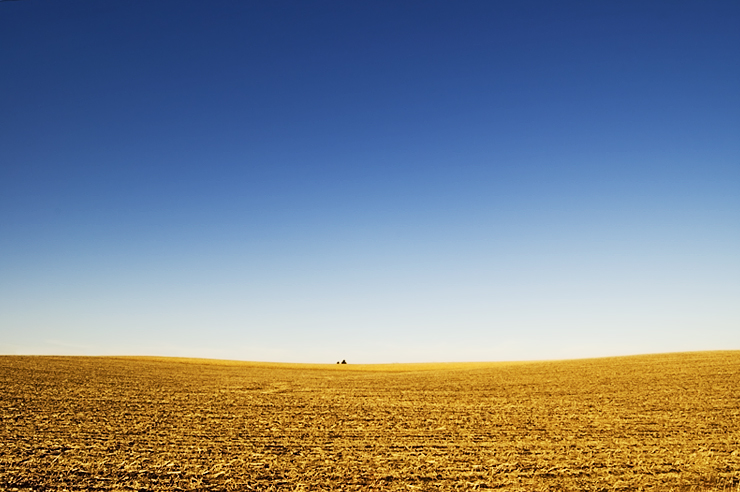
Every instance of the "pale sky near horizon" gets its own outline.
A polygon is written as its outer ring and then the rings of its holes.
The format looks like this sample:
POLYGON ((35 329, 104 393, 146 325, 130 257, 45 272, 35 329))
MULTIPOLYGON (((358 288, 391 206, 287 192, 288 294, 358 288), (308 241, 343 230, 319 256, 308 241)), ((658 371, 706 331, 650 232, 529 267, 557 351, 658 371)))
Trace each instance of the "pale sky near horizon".
POLYGON ((740 349, 740 5, 735 1, 453 1, 257 2, 230 0, 25 0, 0 3, 0 354, 162 355, 293 362, 397 362, 547 359, 695 350, 740 349))

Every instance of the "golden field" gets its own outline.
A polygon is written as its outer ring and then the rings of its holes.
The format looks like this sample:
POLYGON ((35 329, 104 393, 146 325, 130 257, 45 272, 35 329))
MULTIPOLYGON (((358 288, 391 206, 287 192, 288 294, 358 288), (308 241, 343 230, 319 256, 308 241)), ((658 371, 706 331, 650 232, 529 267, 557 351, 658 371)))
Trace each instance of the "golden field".
POLYGON ((740 350, 524 363, 344 365, 277 364, 165 358, 63 357, 0 356, 0 490, 47 491, 78 490, 120 491, 333 490, 466 490, 496 488, 509 491, 581 490, 740 491, 740 350))

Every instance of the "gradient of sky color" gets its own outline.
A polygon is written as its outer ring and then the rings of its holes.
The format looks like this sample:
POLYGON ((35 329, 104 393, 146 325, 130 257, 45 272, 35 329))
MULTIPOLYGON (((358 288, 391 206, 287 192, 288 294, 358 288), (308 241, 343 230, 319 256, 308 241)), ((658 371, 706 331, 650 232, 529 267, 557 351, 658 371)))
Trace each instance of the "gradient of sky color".
POLYGON ((737 1, 385 1, 247 2, 239 0, 27 0, 0 3, 0 354, 143 354, 302 362, 387 362, 547 359, 675 351, 740 348, 740 8, 737 1))

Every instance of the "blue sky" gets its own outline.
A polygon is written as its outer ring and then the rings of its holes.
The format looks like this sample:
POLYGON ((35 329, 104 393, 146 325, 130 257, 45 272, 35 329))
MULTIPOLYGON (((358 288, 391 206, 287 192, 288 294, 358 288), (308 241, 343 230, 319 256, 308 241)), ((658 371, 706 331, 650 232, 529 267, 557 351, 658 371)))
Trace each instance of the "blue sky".
POLYGON ((740 13, 738 2, 526 2, 316 2, 25 0, 0 4, 0 354, 142 354, 306 362, 392 362, 543 359, 709 349, 740 349, 740 13))

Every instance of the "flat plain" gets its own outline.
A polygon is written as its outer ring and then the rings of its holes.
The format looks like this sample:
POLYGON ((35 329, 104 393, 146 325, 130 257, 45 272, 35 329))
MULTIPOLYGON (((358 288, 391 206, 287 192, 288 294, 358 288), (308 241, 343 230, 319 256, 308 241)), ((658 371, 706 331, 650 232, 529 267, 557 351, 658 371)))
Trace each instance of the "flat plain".
POLYGON ((740 491, 740 350, 539 362, 505 363, 349 365, 278 364, 162 358, 0 356, 0 490, 42 491, 85 490, 111 491, 344 490, 468 490, 492 488, 515 491, 564 490, 740 491))

